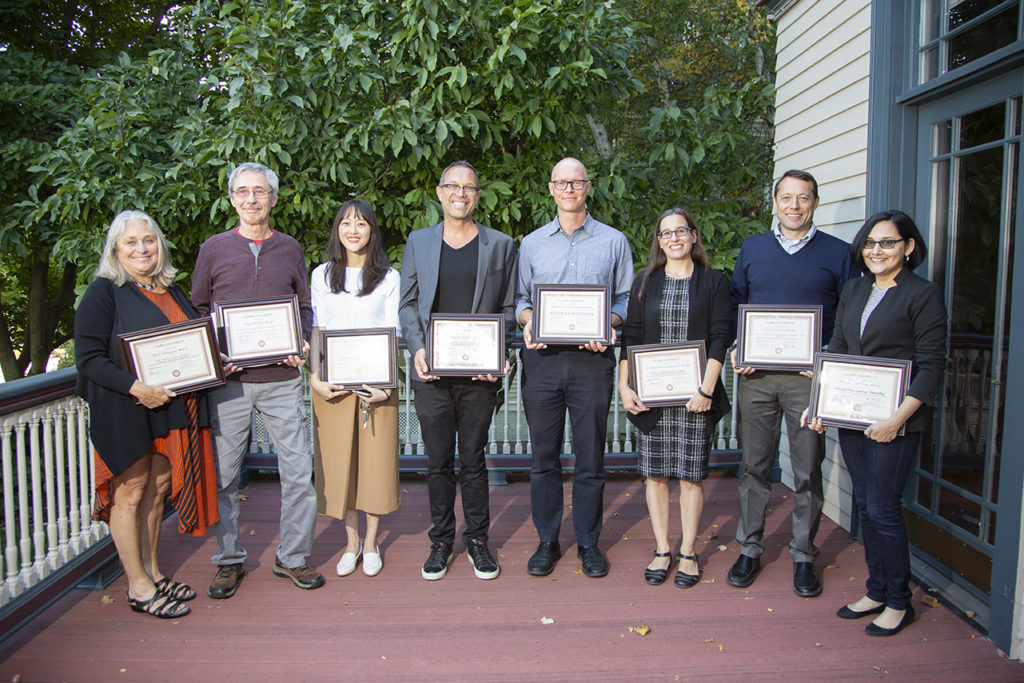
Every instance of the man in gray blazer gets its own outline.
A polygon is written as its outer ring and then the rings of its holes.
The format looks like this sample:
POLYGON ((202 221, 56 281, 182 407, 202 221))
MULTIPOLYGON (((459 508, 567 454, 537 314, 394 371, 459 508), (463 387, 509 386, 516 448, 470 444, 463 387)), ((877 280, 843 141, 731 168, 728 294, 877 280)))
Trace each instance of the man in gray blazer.
POLYGON ((511 237, 475 222, 473 217, 480 191, 476 170, 466 161, 456 161, 444 169, 436 191, 445 215, 441 223, 410 233, 403 256, 399 315, 404 338, 414 363, 414 400, 428 460, 427 486, 433 526, 429 532, 432 547, 420 574, 427 580, 443 579, 454 556, 456 479, 454 469, 456 434, 458 438, 463 513, 466 527, 462 535, 476 576, 482 579, 496 579, 501 569, 487 547, 490 520, 488 481, 484 452, 500 379, 490 374, 471 378, 431 376, 425 349, 425 333, 432 313, 504 313, 506 340, 511 340, 515 330, 514 313, 516 250, 511 237))

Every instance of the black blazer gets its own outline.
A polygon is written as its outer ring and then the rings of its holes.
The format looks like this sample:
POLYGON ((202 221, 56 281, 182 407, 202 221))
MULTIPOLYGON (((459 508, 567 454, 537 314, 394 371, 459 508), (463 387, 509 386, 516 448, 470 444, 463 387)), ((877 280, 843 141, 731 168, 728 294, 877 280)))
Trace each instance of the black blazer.
MULTIPOLYGON (((944 373, 947 353, 947 313, 941 288, 936 284, 917 275, 904 267, 895 278, 896 286, 889 289, 868 319, 862 336, 860 332, 860 320, 874 282, 873 276, 850 280, 841 292, 833 335, 828 348, 828 352, 909 360, 913 363, 908 394, 928 405, 934 402, 944 373)), ((928 411, 918 410, 906 423, 907 431, 923 431, 928 423, 928 411)))
MULTIPOLYGON (((88 287, 75 314, 75 350, 78 373, 76 393, 88 402, 90 409, 90 437, 99 455, 115 477, 150 450, 154 438, 186 426, 186 415, 181 396, 174 398, 169 403, 152 410, 136 403, 128 392, 135 380, 125 366, 117 334, 169 324, 167 317, 131 282, 119 287, 107 278, 97 278, 88 287)), ((180 288, 172 285, 168 290, 188 317, 200 317, 180 288)), ((206 401, 201 399, 199 419, 202 426, 209 425, 206 401)))
MULTIPOLYGON (((724 362, 731 335, 732 315, 728 281, 724 274, 695 263, 689 286, 688 341, 704 340, 708 359, 724 362)), ((642 273, 635 277, 630 293, 626 319, 622 326, 620 360, 628 360, 628 347, 632 345, 660 343, 660 310, 666 272, 661 268, 651 273, 642 302, 637 296, 643 279, 642 273)), ((713 426, 732 408, 720 376, 712 396, 711 414, 713 426)), ((641 432, 648 433, 653 429, 661 414, 661 408, 653 408, 646 412, 635 415, 627 414, 628 418, 641 432)))

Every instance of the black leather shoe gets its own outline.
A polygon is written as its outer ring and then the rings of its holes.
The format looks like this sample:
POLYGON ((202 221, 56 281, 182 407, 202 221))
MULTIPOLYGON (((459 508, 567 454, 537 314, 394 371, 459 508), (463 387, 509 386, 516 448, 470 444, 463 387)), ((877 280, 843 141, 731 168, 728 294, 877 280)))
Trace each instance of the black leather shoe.
POLYGON ((583 571, 586 576, 593 578, 604 577, 608 572, 608 562, 606 558, 596 545, 590 546, 578 546, 578 556, 581 561, 583 571))
POLYGON ((557 561, 561 556, 560 545, 556 542, 552 543, 540 542, 535 552, 528 561, 528 574, 536 576, 545 576, 550 574, 553 570, 557 561))
POLYGON ((836 613, 839 618, 846 619, 858 619, 862 617, 882 612, 885 607, 884 603, 873 608, 863 611, 856 611, 852 609, 847 605, 842 606, 836 613))
POLYGON ((886 637, 895 635, 900 632, 903 628, 912 622, 915 616, 914 610, 912 606, 908 606, 899 624, 895 627, 889 629, 878 626, 873 623, 867 625, 865 629, 865 633, 870 636, 875 636, 886 637))
POLYGON ((803 597, 814 597, 820 595, 822 588, 820 581, 814 568, 813 563, 809 562, 794 562, 794 590, 797 595, 803 597))
MULTIPOLYGON (((685 573, 680 569, 678 569, 674 579, 675 585, 680 588, 689 588, 695 585, 699 582, 700 576, 699 568, 696 575, 685 573)), ((686 555, 678 552, 677 557, 681 560, 691 560, 698 563, 698 556, 695 552, 693 555, 686 555)))
MULTIPOLYGON (((646 568, 644 574, 645 581, 651 585, 661 585, 666 581, 668 573, 668 567, 661 569, 656 569, 646 568)), ((659 553, 656 551, 652 554, 657 558, 672 557, 672 552, 659 553)))
POLYGON ((744 588, 752 584, 756 576, 760 569, 760 563, 759 558, 746 556, 741 554, 730 569, 727 576, 727 582, 734 587, 744 588))

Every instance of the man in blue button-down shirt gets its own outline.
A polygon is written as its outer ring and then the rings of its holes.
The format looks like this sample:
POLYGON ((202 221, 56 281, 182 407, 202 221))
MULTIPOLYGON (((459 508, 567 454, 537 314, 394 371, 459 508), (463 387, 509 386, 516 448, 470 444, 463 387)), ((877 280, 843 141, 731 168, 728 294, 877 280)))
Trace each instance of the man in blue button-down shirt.
POLYGON ((529 574, 539 576, 550 574, 561 555, 559 533, 563 510, 561 450, 567 408, 571 421, 575 459, 573 486, 573 516, 578 552, 584 573, 592 578, 607 575, 608 562, 597 546, 602 525, 604 481, 604 453, 615 360, 611 347, 597 340, 580 346, 535 344, 532 337, 533 287, 537 284, 607 284, 612 286, 612 326, 618 329, 624 319, 633 274, 632 253, 624 233, 595 220, 586 210, 586 199, 591 185, 585 166, 577 159, 567 157, 554 166, 548 188, 559 210, 556 219, 527 235, 520 246, 516 306, 517 319, 524 327, 522 394, 532 444, 531 493, 533 519, 541 543, 527 565, 529 574))

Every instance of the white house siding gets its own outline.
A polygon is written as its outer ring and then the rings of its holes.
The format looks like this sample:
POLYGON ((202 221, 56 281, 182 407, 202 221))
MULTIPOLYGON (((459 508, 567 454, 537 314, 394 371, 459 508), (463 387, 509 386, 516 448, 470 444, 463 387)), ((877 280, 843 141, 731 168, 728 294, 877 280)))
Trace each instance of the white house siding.
MULTIPOLYGON (((820 202, 814 218, 819 228, 849 241, 865 218, 871 0, 835 2, 831 0, 799 0, 777 18, 775 178, 791 167, 808 170, 818 179, 820 202)), ((825 493, 824 514, 849 530, 852 504, 849 478, 843 466, 836 441, 829 437, 823 473, 825 493)), ((783 437, 780 456, 784 483, 792 487, 787 442, 783 437)))

